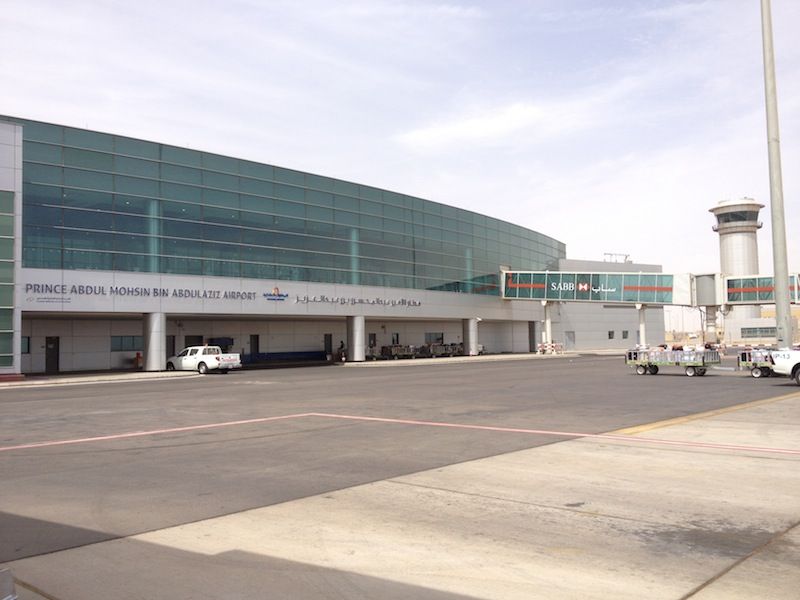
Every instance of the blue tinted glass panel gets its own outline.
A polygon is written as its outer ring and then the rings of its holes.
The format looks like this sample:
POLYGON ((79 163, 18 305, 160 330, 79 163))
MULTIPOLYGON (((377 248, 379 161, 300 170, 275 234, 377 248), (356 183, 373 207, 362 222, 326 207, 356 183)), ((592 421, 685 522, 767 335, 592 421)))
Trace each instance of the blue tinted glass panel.
POLYGON ((225 207, 238 208, 240 206, 238 193, 222 191, 204 188, 202 193, 203 201, 206 204, 225 207))
POLYGON ((69 227, 87 229, 111 230, 113 225, 113 213, 108 213, 83 210, 72 210, 64 208, 64 227, 69 227))
POLYGON ((169 217, 178 219, 201 220, 203 207, 201 205, 188 203, 167 201, 165 199, 162 203, 162 215, 165 217, 169 217))
POLYGON ((202 182, 204 186, 228 190, 238 191, 239 179, 237 176, 233 175, 208 171, 202 171, 202 182))
POLYGON ((206 153, 202 153, 202 164, 204 168, 212 170, 225 172, 234 174, 239 172, 239 160, 215 154, 206 153))
POLYGON ((85 208, 97 210, 110 211, 113 209, 113 197, 111 193, 65 188, 63 192, 63 203, 65 207, 74 208, 85 208))
POLYGON ((63 178, 63 169, 60 167, 25 162, 23 168, 23 181, 25 182, 61 185, 63 178))
POLYGON ((111 171, 113 167, 113 156, 109 154, 66 147, 63 151, 63 158, 65 166, 70 166, 95 170, 107 171, 111 171))
POLYGON ((202 173, 199 169, 188 167, 161 163, 161 177, 165 180, 175 182, 186 183, 200 185, 202 182, 202 173))
POLYGON ((159 182, 155 180, 118 175, 114 177, 115 185, 115 191, 121 193, 126 194, 157 197, 159 193, 159 182))
POLYGON ((88 149, 105 151, 106 152, 112 152, 114 144, 112 135, 96 132, 65 127, 64 130, 64 141, 65 145, 88 149))
POLYGON ((111 191, 113 184, 113 177, 111 174, 68 168, 64 168, 64 185, 66 186, 111 191))
POLYGON ((202 153, 197 151, 187 149, 163 145, 161 151, 161 159, 165 162, 195 167, 202 167, 202 153))
POLYGON ((239 189, 243 192, 259 196, 272 196, 274 192, 274 184, 271 182, 262 181, 254 179, 246 178, 243 177, 239 179, 239 189))
POLYGON ((61 146, 54 145, 35 142, 24 141, 23 146, 23 156, 25 161, 43 162, 58 165, 62 165, 62 150, 61 146))
POLYGON ((119 154, 157 160, 160 158, 160 149, 159 144, 120 136, 114 136, 114 141, 115 151, 119 154))
POLYGON ((114 171, 121 174, 136 176, 146 177, 155 179, 159 177, 159 164, 156 162, 121 156, 116 156, 114 162, 114 171))
POLYGON ((274 180, 280 182, 294 184, 302 187, 305 183, 305 174, 301 172, 278 167, 274 167, 274 180))
POLYGON ((274 180, 274 168, 270 165, 260 164, 243 160, 239 160, 239 173, 244 176, 264 180, 274 180))
POLYGON ((165 182, 161 182, 161 195, 166 198, 200 203, 202 199, 202 188, 187 185, 165 182))
POLYGON ((158 215, 160 211, 160 201, 154 199, 115 194, 114 199, 114 210, 118 212, 151 215, 158 215))

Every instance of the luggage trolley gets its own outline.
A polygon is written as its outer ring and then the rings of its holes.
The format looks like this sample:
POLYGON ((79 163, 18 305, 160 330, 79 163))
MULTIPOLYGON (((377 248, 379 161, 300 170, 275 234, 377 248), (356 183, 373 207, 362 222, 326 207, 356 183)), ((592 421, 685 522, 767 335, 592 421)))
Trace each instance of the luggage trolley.
POLYGON ((682 366, 686 375, 690 377, 705 375, 709 366, 721 363, 719 352, 715 350, 699 350, 695 351, 673 350, 648 350, 629 350, 626 354, 626 365, 634 367, 637 375, 644 375, 648 373, 654 375, 659 372, 659 367, 666 366, 682 366))
POLYGON ((740 352, 738 356, 738 368, 741 370, 749 369, 751 376, 755 378, 768 377, 772 376, 772 364, 770 361, 770 349, 748 349, 740 352))

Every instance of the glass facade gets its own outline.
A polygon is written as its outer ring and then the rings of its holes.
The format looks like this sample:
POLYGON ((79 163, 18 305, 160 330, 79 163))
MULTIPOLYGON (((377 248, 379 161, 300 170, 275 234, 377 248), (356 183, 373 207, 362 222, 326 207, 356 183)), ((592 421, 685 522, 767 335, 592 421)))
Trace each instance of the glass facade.
POLYGON ((23 267, 34 268, 112 270, 367 285, 500 295, 499 268, 542 269, 565 255, 565 244, 544 235, 500 220, 407 195, 274 166, 114 135, 6 117, 0 119, 23 125, 23 267))
POLYGON ((14 265, 14 192, 0 190, 0 367, 13 366, 13 317, 14 265))

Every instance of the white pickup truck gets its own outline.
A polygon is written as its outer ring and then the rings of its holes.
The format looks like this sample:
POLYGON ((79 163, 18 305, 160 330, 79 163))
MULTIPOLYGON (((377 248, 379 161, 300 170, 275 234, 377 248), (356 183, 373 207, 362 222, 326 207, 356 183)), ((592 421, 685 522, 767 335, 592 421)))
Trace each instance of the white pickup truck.
POLYGON ((166 367, 167 371, 180 370, 196 370, 201 374, 205 374, 210 371, 217 370, 222 373, 226 373, 231 369, 241 368, 240 354, 222 353, 220 346, 192 346, 184 349, 176 356, 170 357, 167 361, 166 367))
POLYGON ((772 371, 777 374, 788 376, 794 379, 799 386, 800 384, 800 350, 793 350, 786 348, 779 350, 774 350, 770 352, 770 362, 773 362, 772 371))

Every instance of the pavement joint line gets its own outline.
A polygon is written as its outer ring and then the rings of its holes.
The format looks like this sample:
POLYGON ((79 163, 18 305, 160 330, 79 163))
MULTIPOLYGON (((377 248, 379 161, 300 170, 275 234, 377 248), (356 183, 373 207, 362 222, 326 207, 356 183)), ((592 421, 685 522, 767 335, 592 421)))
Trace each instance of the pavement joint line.
POLYGON ((800 399, 800 392, 794 392, 787 394, 775 397, 748 402, 736 405, 693 414, 644 424, 627 428, 620 429, 609 432, 609 434, 620 435, 634 435, 661 428, 669 427, 737 411, 791 399, 800 399))
POLYGON ((17 578, 18 577, 14 577, 14 581, 16 585, 42 597, 45 600, 60 600, 60 598, 47 593, 35 586, 17 578))
POLYGON ((800 526, 800 520, 790 525, 784 530, 779 532, 768 540, 755 548, 745 556, 741 557, 712 577, 706 581, 679 598, 678 600, 688 600, 709 586, 713 584, 742 564, 755 556, 784 537, 790 532, 800 526))
POLYGON ((315 417, 356 421, 484 431, 527 434, 582 439, 594 439, 620 441, 645 445, 652 444, 657 445, 777 454, 800 456, 800 449, 748 446, 742 445, 647 438, 615 433, 602 433, 598 434, 480 425, 364 416, 309 412, 208 424, 98 436, 86 438, 40 442, 0 447, 0 452, 115 440, 217 428, 307 417, 315 417))

